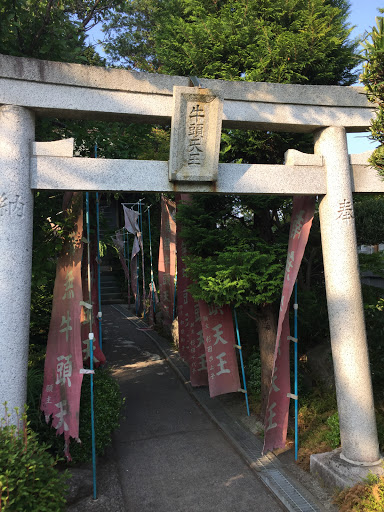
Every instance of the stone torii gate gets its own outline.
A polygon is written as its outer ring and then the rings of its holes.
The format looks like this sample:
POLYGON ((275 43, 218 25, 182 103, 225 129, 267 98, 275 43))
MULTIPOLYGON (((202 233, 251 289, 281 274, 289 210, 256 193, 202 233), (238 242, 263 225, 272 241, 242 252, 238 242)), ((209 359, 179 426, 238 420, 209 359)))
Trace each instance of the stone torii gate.
POLYGON ((180 192, 214 192, 220 194, 309 194, 323 196, 320 203, 320 219, 330 328, 342 443, 341 457, 352 465, 374 465, 380 462, 358 265, 352 192, 384 192, 384 184, 367 164, 368 154, 348 155, 345 132, 361 132, 367 128, 374 113, 362 90, 352 87, 291 85, 203 80, 195 87, 187 78, 19 58, 0 55, 0 404, 7 400, 10 407, 22 407, 26 400, 26 377, 28 350, 32 241, 33 190, 50 190, 180 192), (172 125, 170 162, 73 158, 73 140, 45 143, 35 143, 34 122, 36 116, 152 123, 172 125), (287 152, 285 165, 218 164, 218 154, 221 126, 229 128, 315 133, 314 155, 303 154, 293 150, 287 152))

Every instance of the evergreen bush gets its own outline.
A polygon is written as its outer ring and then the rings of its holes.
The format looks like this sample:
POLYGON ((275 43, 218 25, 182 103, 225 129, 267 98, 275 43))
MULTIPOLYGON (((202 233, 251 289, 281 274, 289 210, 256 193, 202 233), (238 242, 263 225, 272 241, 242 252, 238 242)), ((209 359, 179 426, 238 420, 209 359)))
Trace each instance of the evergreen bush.
MULTIPOLYGON (((96 444, 96 454, 101 456, 111 441, 112 432, 119 426, 120 415, 123 402, 117 381, 112 376, 109 370, 100 368, 94 371, 94 401, 96 444)), ((56 436, 56 430, 46 423, 44 416, 40 409, 40 396, 43 384, 43 372, 30 368, 28 378, 28 406, 30 410, 29 416, 31 421, 31 428, 37 432, 40 441, 52 445, 52 452, 56 455, 62 455, 64 447, 64 440, 62 436, 56 436)), ((91 447, 91 415, 90 382, 89 376, 84 376, 81 393, 79 429, 79 437, 82 443, 70 442, 70 452, 73 463, 90 461, 92 456, 91 447)))
POLYGON ((340 492, 335 498, 335 502, 338 506, 340 512, 346 512, 350 511, 361 512, 380 512, 384 510, 384 477, 380 477, 374 474, 370 473, 364 481, 340 492))
POLYGON ((246 369, 247 385, 248 389, 251 394, 260 399, 261 389, 261 364, 260 353, 257 347, 253 347, 252 352, 248 356, 246 360, 245 371, 246 369))
POLYGON ((0 431, 0 511, 29 512, 59 512, 65 510, 65 497, 67 473, 59 473, 55 467, 57 461, 47 451, 48 446, 44 444, 39 444, 37 435, 28 426, 26 414, 22 415, 18 426, 9 424, 9 417, 7 408, 5 403, 5 418, 1 418, 0 431))
MULTIPOLYGON (((363 43, 363 53, 364 67, 361 79, 365 86, 368 99, 376 105, 376 115, 371 122, 371 139, 381 144, 373 153, 370 159, 370 164, 378 170, 379 174, 384 175, 384 17, 379 15, 376 19, 376 27, 374 26, 363 43)), ((380 8, 380 13, 384 14, 384 9, 380 8)))
POLYGON ((338 412, 336 412, 330 416, 327 421, 327 425, 329 430, 326 434, 325 438, 329 443, 333 450, 340 446, 341 441, 340 437, 340 433, 339 418, 338 412))
MULTIPOLYGON (((108 369, 96 369, 94 377, 94 399, 95 421, 96 445, 96 455, 102 455, 105 449, 111 442, 112 432, 119 426, 123 402, 118 383, 112 376, 108 369)), ((92 453, 91 448, 92 439, 91 436, 91 411, 90 388, 90 378, 83 379, 80 407, 80 412, 79 435, 81 443, 71 443, 70 452, 74 462, 85 462, 91 460, 92 453)))

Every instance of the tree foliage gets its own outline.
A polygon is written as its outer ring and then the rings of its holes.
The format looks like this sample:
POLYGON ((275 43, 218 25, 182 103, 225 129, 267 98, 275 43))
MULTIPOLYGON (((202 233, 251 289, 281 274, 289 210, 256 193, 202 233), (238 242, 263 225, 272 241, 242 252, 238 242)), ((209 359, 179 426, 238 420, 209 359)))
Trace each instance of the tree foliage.
MULTIPOLYGON (((376 118, 372 120, 370 130, 372 139, 380 143, 380 145, 374 152, 369 162, 378 170, 381 175, 384 175, 384 17, 377 17, 376 22, 377 26, 372 28, 363 44, 363 55, 365 62, 361 81, 365 84, 367 92, 368 99, 377 104, 377 114, 376 118)), ((380 13, 384 13, 384 9, 380 9, 380 13)))
POLYGON ((372 245, 384 243, 384 220, 383 195, 359 195, 354 201, 356 235, 358 244, 372 245))
MULTIPOLYGON (((153 72, 230 80, 266 81, 284 83, 349 85, 357 81, 353 69, 357 61, 355 54, 357 43, 349 40, 351 29, 347 22, 349 3, 345 0, 265 0, 259 1, 239 0, 128 0, 120 7, 110 12, 104 27, 106 37, 105 50, 111 63, 118 62, 126 68, 153 72)), ((282 163, 284 152, 293 147, 303 151, 312 152, 312 138, 294 134, 267 133, 257 131, 223 130, 221 162, 282 163)))
POLYGON ((356 81, 352 69, 355 63, 351 56, 356 45, 348 39, 351 30, 347 23, 348 5, 347 1, 301 0, 262 0, 258 1, 238 0, 166 0, 131 0, 111 14, 109 23, 106 27, 107 40, 106 51, 114 61, 118 60, 128 68, 165 73, 234 80, 266 81, 284 83, 337 84, 347 85, 356 81))
POLYGON ((91 54, 96 62, 101 60, 91 47, 86 44, 86 33, 102 20, 108 10, 122 3, 116 0, 25 0, 2 0, 0 7, 0 53, 17 56, 38 58, 58 61, 87 63, 91 54))
MULTIPOLYGON (((265 210, 260 199, 250 196, 240 198, 206 195, 195 196, 191 204, 179 204, 177 217, 183 227, 181 233, 192 255, 186 259, 189 274, 195 282, 190 290, 196 299, 203 299, 209 303, 222 304, 246 305, 252 309, 275 301, 281 289, 286 251, 286 239, 288 232, 284 217, 283 209, 278 213, 276 209, 270 218, 272 225, 263 226, 258 220, 257 209, 265 210)), ((282 198, 274 198, 276 208, 282 208, 282 198)), ((273 200, 265 198, 270 207, 273 200)), ((289 211, 289 200, 286 207, 289 211)))

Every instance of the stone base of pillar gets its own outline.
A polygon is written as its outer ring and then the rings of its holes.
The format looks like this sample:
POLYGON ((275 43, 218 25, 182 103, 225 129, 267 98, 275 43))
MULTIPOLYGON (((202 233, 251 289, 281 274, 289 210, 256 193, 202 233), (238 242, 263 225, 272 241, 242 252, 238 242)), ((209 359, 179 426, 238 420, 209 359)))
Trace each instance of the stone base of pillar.
POLYGON ((352 465, 340 458, 341 449, 337 449, 331 452, 311 455, 310 460, 310 471, 320 482, 323 486, 333 491, 351 487, 357 483, 365 479, 369 473, 384 477, 384 470, 383 465, 361 466, 352 465))

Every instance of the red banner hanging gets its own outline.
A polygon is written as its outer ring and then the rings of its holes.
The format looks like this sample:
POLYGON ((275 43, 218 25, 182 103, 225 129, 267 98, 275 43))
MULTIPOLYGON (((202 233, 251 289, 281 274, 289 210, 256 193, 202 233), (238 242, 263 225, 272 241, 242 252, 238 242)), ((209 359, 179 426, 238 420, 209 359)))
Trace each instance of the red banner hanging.
MULTIPOLYGON (((186 268, 183 259, 187 254, 186 246, 181 237, 181 226, 180 222, 177 222, 176 227, 176 239, 177 261, 177 275, 178 279, 177 288, 177 303, 179 346, 179 352, 181 357, 188 363, 190 354, 189 347, 189 337, 190 329, 189 322, 194 314, 194 301, 192 297, 187 291, 188 286, 191 284, 191 280, 186 276, 186 268)), ((191 198, 190 194, 176 194, 176 204, 177 208, 180 203, 191 203, 191 198)))
POLYGON ((82 193, 74 193, 72 197, 72 213, 77 216, 76 226, 72 234, 65 243, 57 264, 56 276, 53 295, 53 305, 47 344, 47 349, 44 374, 44 382, 40 409, 44 412, 47 423, 52 418, 52 426, 57 429, 57 434, 64 433, 65 445, 65 454, 70 461, 69 446, 70 437, 77 439, 79 434, 79 414, 83 363, 81 343, 81 326, 80 322, 82 294, 81 271, 83 223, 82 198, 82 193))
MULTIPOLYGON (((187 254, 186 248, 180 235, 181 229, 179 221, 176 226, 177 232, 177 273, 178 277, 177 296, 178 327, 179 331, 179 350, 181 357, 189 364, 191 385, 195 387, 200 386, 208 385, 208 378, 203 333, 200 318, 199 306, 187 289, 193 282, 186 276, 184 258, 187 254)), ((177 206, 179 201, 186 202, 191 202, 190 194, 180 194, 177 199, 177 206)))
POLYGON ((287 260, 279 316, 274 359, 274 366, 265 420, 265 429, 263 453, 270 450, 285 447, 290 399, 287 395, 290 391, 289 348, 290 343, 289 336, 289 303, 311 229, 315 206, 315 196, 295 196, 293 200, 293 207, 289 238, 287 260))
POLYGON ((222 307, 212 306, 207 304, 203 301, 199 301, 200 314, 202 325, 206 356, 210 396, 213 397, 222 394, 239 391, 241 387, 240 383, 235 346, 235 339, 232 315, 229 305, 225 305, 222 307))
POLYGON ((195 302, 190 293, 186 289, 184 292, 184 297, 187 295, 191 302, 192 307, 190 308, 191 312, 189 319, 188 349, 189 351, 188 358, 188 362, 190 370, 190 379, 192 387, 204 386, 208 386, 208 378, 207 363, 202 325, 201 323, 199 303, 195 302))
POLYGON ((158 270, 160 301, 161 310, 163 315, 163 323, 168 324, 172 324, 173 313, 174 291, 174 282, 176 266, 176 224, 174 218, 176 210, 176 204, 162 196, 161 205, 161 225, 158 270))
POLYGON ((84 302, 82 303, 83 307, 81 317, 81 326, 83 361, 88 364, 90 359, 90 345, 89 334, 90 330, 89 326, 90 322, 91 312, 92 310, 92 331, 94 335, 93 344, 93 355, 94 367, 96 368, 106 362, 105 356, 99 346, 99 325, 97 317, 98 311, 97 269, 96 254, 97 254, 95 245, 91 242, 91 274, 92 292, 91 301, 89 301, 88 284, 87 259, 87 253, 85 252, 83 259, 83 282, 82 280, 84 302))
POLYGON ((185 273, 185 265, 182 259, 186 254, 185 246, 180 238, 178 232, 177 241, 177 266, 178 280, 177 303, 178 322, 179 340, 179 352, 181 357, 189 364, 190 349, 189 345, 190 321, 194 315, 194 301, 187 289, 191 282, 185 273))

